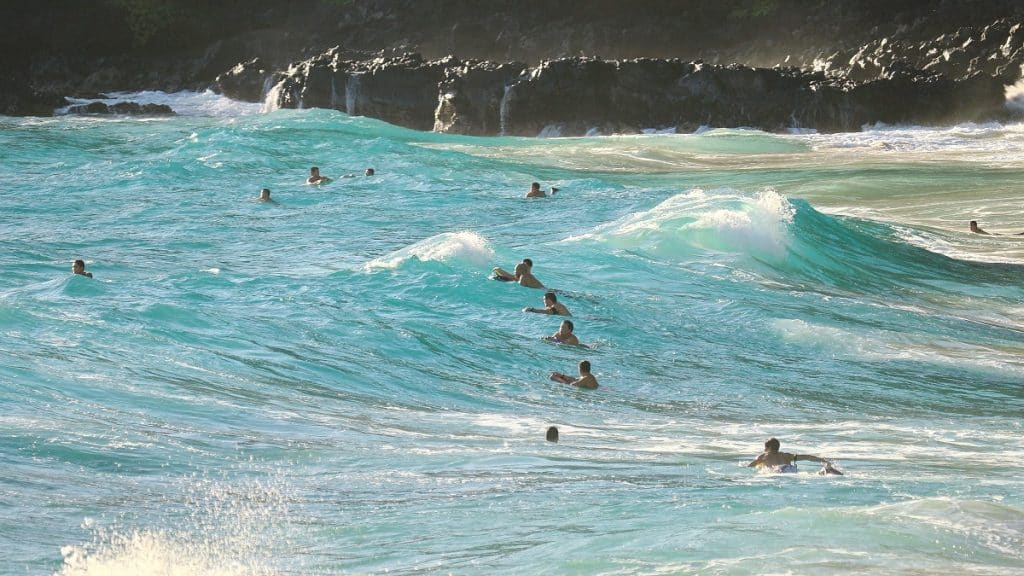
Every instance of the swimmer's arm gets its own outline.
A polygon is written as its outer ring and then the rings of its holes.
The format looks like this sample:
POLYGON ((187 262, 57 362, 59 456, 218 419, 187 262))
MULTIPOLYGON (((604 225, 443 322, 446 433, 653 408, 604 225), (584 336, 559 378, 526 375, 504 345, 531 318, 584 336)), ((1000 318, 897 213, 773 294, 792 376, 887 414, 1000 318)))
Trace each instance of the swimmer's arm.
POLYGON ((550 379, 554 381, 566 384, 569 384, 573 383, 573 379, 565 374, 558 372, 552 372, 550 375, 550 379))
POLYGON ((829 460, 821 458, 817 456, 804 454, 793 454, 793 461, 801 460, 808 461, 816 462, 826 464, 832 463, 829 460))
POLYGON ((752 461, 745 466, 748 467, 756 467, 761 465, 763 461, 764 457, 764 454, 761 454, 752 461))
POLYGON ((532 307, 523 308, 523 312, 535 313, 546 314, 554 314, 551 308, 540 308, 540 309, 532 307))

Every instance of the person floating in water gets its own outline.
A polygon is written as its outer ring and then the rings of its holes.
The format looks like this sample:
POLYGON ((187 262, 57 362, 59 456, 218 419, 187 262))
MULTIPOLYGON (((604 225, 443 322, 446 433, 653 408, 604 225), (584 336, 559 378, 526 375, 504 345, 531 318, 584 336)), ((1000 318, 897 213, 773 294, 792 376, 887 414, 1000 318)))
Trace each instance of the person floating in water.
POLYGON ((552 335, 544 338, 546 340, 552 342, 570 345, 583 346, 573 332, 574 326, 570 320, 563 320, 560 325, 559 330, 552 335))
POLYGON ((81 275, 89 278, 93 278, 93 274, 85 271, 85 264, 84 260, 78 259, 73 262, 72 270, 74 275, 81 275))
MULTIPOLYGON (((1001 234, 990 233, 978 227, 977 221, 969 221, 969 228, 970 232, 985 235, 999 235, 1001 234)), ((1014 235, 1024 235, 1024 232, 1013 234, 1014 235)))
POLYGON ((525 307, 522 312, 547 314, 556 315, 571 316, 571 314, 565 305, 557 301, 557 295, 553 292, 548 292, 544 294, 543 299, 545 306, 544 308, 525 307))
POLYGON ((823 467, 818 473, 822 475, 828 474, 843 475, 840 471, 834 468, 831 461, 813 455, 803 454, 796 454, 780 451, 780 441, 774 437, 764 443, 765 450, 746 466, 753 467, 775 473, 797 473, 796 460, 802 460, 822 463, 823 467))
POLYGON ((969 221, 969 228, 970 232, 985 235, 993 235, 990 233, 985 231, 979 227, 977 221, 969 221))
POLYGON ((321 175, 318 167, 315 166, 310 168, 310 175, 306 182, 308 184, 314 185, 317 184, 321 184, 330 182, 330 178, 321 175))
POLYGON ((522 286, 532 288, 544 288, 543 284, 532 274, 533 261, 526 257, 522 262, 516 265, 514 274, 511 274, 499 267, 492 269, 493 277, 497 280, 503 281, 516 282, 522 286))
POLYGON ((568 375, 558 372, 551 372, 550 379, 557 382, 574 385, 580 388, 590 389, 594 389, 598 388, 598 382, 591 372, 591 365, 589 361, 584 360, 579 363, 578 369, 579 373, 579 378, 574 378, 568 375))
POLYGON ((271 190, 268 188, 262 188, 260 195, 257 200, 260 202, 275 202, 271 198, 271 190))
MULTIPOLYGON (((530 191, 526 195, 527 198, 542 198, 547 196, 544 191, 540 190, 540 184, 537 182, 532 182, 530 191)), ((554 195, 558 190, 557 188, 551 186, 551 195, 554 195)))
POLYGON ((550 426, 546 432, 546 441, 557 443, 559 440, 559 433, 558 428, 554 426, 550 426))

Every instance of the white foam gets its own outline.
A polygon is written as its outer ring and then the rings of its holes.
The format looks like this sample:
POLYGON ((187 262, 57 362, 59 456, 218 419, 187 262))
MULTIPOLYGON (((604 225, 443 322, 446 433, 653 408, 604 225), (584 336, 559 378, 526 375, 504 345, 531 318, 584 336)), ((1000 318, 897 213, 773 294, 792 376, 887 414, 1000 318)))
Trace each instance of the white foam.
MULTIPOLYGON (((1003 164, 1012 159, 1016 161, 1024 150, 1024 124, 966 123, 940 128, 900 125, 896 126, 879 123, 863 127, 862 131, 830 134, 800 134, 787 136, 808 143, 814 150, 821 151, 852 149, 861 152, 867 151, 887 156, 898 152, 903 159, 908 155, 921 155, 923 160, 932 161, 937 159, 936 154, 947 154, 958 161, 993 163, 1003 164)), ((1024 85, 1020 89, 1024 94, 1024 85)))
POLYGON ((545 126, 537 136, 539 138, 557 138, 562 136, 562 126, 559 124, 550 124, 545 126))
POLYGON ((283 78, 268 90, 267 90, 259 110, 262 113, 269 113, 280 109, 280 97, 285 85, 286 79, 283 78))
POLYGON ((184 91, 171 93, 159 91, 125 92, 116 92, 106 93, 107 98, 95 99, 87 99, 67 98, 71 105, 55 110, 56 114, 65 114, 71 106, 99 102, 110 105, 122 102, 133 102, 141 104, 162 104, 170 106, 173 111, 180 116, 209 117, 234 117, 258 113, 260 104, 235 101, 207 90, 203 92, 184 91))
POLYGON ((366 269, 370 270, 384 268, 395 269, 405 262, 413 258, 424 261, 448 262, 454 260, 465 261, 477 266, 484 265, 493 259, 494 252, 486 238, 474 232, 464 231, 460 232, 449 232, 435 235, 389 254, 373 260, 366 264, 366 269))
POLYGON ((565 241, 594 240, 611 242, 622 247, 647 247, 661 252, 678 248, 679 244, 713 251, 773 253, 781 256, 788 243, 788 225, 792 220, 795 210, 785 197, 772 190, 751 194, 728 190, 704 191, 699 188, 688 192, 672 196, 651 209, 631 214, 582 235, 570 237, 565 241))
MULTIPOLYGON (((1012 86, 1008 87, 1006 90, 1006 106, 1013 111, 1024 114, 1024 78, 1012 86)), ((1022 71, 1024 71, 1024 66, 1022 66, 1022 71)))

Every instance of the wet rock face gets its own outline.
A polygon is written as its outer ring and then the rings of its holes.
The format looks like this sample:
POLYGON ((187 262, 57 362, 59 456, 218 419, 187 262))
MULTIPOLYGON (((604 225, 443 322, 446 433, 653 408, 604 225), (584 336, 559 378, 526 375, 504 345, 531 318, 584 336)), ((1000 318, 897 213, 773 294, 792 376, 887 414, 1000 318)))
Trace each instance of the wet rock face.
POLYGON ((445 76, 440 85, 437 107, 435 113, 433 130, 438 132, 484 136, 505 133, 509 100, 509 88, 526 69, 526 65, 518 62, 498 64, 491 62, 470 61, 445 69, 445 76), (503 112, 503 103, 506 107, 503 112))
POLYGON ((274 107, 324 107, 376 118, 413 129, 476 135, 517 135, 521 136, 632 133, 651 128, 691 131, 703 125, 717 127, 751 127, 775 132, 798 126, 828 131, 850 131, 875 122, 932 124, 998 117, 1004 106, 1002 78, 980 73, 958 79, 915 68, 905 60, 872 61, 850 76, 873 80, 859 81, 791 68, 754 68, 736 65, 723 66, 669 59, 643 59, 612 61, 584 57, 547 61, 531 69, 520 63, 465 62, 452 57, 427 62, 415 54, 364 61, 344 60, 330 52, 290 66, 268 96, 274 107))

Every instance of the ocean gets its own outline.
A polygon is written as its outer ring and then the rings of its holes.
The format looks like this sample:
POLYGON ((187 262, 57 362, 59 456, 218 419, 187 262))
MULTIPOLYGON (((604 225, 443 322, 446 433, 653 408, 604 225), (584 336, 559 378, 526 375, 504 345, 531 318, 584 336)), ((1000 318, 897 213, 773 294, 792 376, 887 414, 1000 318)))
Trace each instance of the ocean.
POLYGON ((1024 235, 1024 125, 991 123, 936 128, 873 126, 848 134, 774 134, 738 129, 579 138, 481 138, 416 132, 330 110, 262 110, 207 94, 142 93, 124 99, 170 103, 180 114, 169 118, 85 117, 0 119, 0 573, 76 575, 540 574, 1021 574, 1024 568, 1024 235), (531 257, 534 273, 570 310, 582 348, 546 342, 562 318, 521 311, 542 305, 543 291, 488 279, 492 266, 510 268, 531 257), (800 462, 798 474, 763 474, 746 467, 772 436, 788 451, 833 459, 844 476, 819 476, 813 462, 800 462), (572 373, 588 359, 601 387, 588 391, 548 380, 551 371, 572 373), (532 180, 560 190, 550 199, 524 199, 532 180), (319 187, 303 184, 313 165, 335 180, 319 187), (93 279, 70 274, 74 259, 83 259, 93 279), (969 234, 969 220, 998 235, 969 234), (544 441, 549 425, 560 430, 559 443, 544 441), (265 186, 275 202, 255 201, 265 186))

